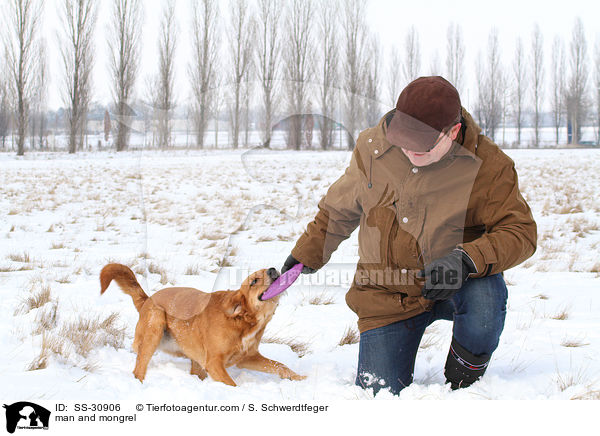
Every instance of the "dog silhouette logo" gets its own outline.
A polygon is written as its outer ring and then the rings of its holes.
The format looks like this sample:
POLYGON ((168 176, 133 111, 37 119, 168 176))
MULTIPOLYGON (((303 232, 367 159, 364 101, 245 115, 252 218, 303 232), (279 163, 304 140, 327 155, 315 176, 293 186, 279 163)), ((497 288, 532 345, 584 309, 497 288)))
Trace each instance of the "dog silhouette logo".
POLYGON ((9 433, 14 433, 16 429, 48 429, 51 412, 43 407, 31 402, 18 402, 11 405, 2 405, 6 410, 6 428, 9 433))

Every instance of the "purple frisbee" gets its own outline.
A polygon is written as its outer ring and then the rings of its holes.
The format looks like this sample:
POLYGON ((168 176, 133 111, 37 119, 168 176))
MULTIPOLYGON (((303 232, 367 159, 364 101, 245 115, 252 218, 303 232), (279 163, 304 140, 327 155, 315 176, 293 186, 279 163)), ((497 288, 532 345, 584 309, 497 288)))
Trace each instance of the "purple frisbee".
POLYGON ((302 263, 298 263, 290 269, 278 277, 260 297, 260 300, 264 301, 274 297, 282 293, 294 283, 300 274, 304 266, 302 263))

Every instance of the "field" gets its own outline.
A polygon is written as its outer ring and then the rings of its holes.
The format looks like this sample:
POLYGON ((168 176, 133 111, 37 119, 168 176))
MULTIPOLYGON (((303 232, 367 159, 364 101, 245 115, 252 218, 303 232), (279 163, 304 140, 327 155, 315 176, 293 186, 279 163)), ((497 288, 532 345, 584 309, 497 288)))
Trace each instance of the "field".
MULTIPOLYGON (((313 276, 303 276, 286 294, 266 332, 261 351, 309 378, 299 383, 256 372, 234 368, 229 371, 239 386, 235 388, 189 375, 189 361, 158 352, 151 361, 144 385, 132 377, 135 356, 131 347, 137 314, 130 299, 113 285, 100 297, 98 273, 107 262, 120 262, 132 267, 148 294, 168 285, 193 286, 204 290, 233 289, 253 270, 272 266, 279 269, 296 241, 316 212, 316 204, 331 183, 341 175, 350 157, 348 152, 192 151, 58 154, 0 155, 0 209, 4 218, 0 224, 0 338, 0 381, 6 399, 19 399, 128 401, 143 396, 148 400, 253 399, 259 390, 263 400, 373 399, 372 393, 353 386, 358 352, 355 316, 343 301, 357 258, 356 233, 341 245, 329 265, 313 276)), ((400 399, 600 399, 600 199, 600 150, 507 150, 517 165, 522 192, 534 211, 539 234, 537 254, 505 275, 510 290, 506 326, 486 377, 468 389, 452 392, 444 385, 443 368, 451 336, 451 323, 440 321, 430 326, 423 339, 417 359, 414 384, 401 392, 400 399)), ((383 391, 376 399, 394 398, 383 391)))

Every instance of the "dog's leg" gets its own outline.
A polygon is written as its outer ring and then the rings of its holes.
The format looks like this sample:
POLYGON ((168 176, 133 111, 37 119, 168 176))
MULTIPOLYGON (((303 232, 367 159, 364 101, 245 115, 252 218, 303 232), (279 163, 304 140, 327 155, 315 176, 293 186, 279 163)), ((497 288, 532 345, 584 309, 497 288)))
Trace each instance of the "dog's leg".
POLYGON ((231 386, 236 386, 235 382, 229 375, 226 370, 222 359, 213 358, 208 360, 205 366, 205 368, 208 373, 213 380, 221 382, 231 386))
POLYGON ((153 305, 145 308, 140 313, 140 319, 136 328, 136 336, 134 342, 136 344, 137 352, 136 366, 133 372, 134 376, 143 383, 145 377, 148 364, 152 356, 160 342, 166 327, 166 320, 165 311, 153 305))
POLYGON ((191 367, 190 374, 195 375, 196 375, 202 380, 204 380, 207 376, 207 374, 203 367, 194 360, 191 360, 191 367))
POLYGON ((280 377, 292 380, 302 380, 306 378, 306 376, 302 376, 297 374, 282 363, 267 358, 258 353, 249 356, 237 363, 238 367, 269 373, 276 374, 280 377))

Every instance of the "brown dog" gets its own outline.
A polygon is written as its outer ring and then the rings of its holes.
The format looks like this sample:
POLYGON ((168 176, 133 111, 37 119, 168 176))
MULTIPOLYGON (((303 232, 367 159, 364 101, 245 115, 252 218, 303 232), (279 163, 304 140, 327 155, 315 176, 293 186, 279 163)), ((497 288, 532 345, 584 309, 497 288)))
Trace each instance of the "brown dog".
POLYGON ((278 303, 279 296, 262 302, 259 298, 279 275, 274 268, 257 271, 244 280, 239 290, 218 291, 211 293, 206 293, 193 288, 179 287, 165 288, 148 297, 137 281, 133 272, 126 266, 118 264, 107 264, 100 273, 101 294, 105 292, 111 281, 115 280, 123 292, 131 296, 134 304, 139 313, 139 320, 136 327, 133 348, 138 355, 133 375, 143 383, 149 361, 158 346, 165 351, 191 359, 191 372, 203 380, 207 374, 213 379, 232 386, 237 386, 225 369, 231 365, 276 374, 283 378, 302 380, 306 376, 300 376, 281 363, 266 358, 259 353, 258 348, 267 323, 271 320, 278 303))

